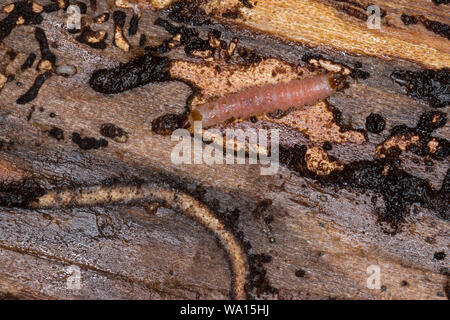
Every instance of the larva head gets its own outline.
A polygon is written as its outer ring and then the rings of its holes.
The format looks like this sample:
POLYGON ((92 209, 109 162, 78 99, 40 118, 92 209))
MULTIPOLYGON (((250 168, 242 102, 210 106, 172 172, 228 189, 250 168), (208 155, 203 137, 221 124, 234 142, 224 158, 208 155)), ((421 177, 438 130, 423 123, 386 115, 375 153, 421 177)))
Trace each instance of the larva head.
POLYGON ((194 126, 194 122, 197 121, 202 121, 203 117, 203 116, 199 110, 194 108, 190 112, 187 119, 186 124, 184 128, 193 128, 194 126))

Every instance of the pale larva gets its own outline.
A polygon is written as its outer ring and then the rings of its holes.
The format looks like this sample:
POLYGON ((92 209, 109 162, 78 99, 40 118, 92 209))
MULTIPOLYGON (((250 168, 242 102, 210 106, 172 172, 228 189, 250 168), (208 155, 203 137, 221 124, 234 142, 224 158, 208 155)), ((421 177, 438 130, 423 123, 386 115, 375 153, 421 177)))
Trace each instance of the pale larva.
POLYGON ((257 115, 274 112, 278 110, 284 111, 292 107, 301 107, 307 105, 313 104, 320 100, 324 99, 335 93, 337 89, 343 87, 344 83, 340 75, 332 75, 326 74, 308 77, 300 80, 293 80, 287 83, 267 84, 260 87, 255 87, 222 97, 214 101, 193 108, 190 112, 188 122, 192 125, 194 121, 202 121, 202 127, 209 127, 223 122, 232 118, 236 118, 245 119, 257 115))

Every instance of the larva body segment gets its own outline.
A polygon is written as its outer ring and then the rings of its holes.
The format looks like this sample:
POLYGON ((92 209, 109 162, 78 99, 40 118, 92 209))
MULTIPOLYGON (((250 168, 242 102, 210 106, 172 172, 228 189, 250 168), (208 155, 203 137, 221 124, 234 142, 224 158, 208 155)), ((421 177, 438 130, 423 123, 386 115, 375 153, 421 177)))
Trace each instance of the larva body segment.
POLYGON ((195 121, 202 121, 203 127, 209 127, 223 122, 232 118, 246 118, 264 113, 269 113, 278 110, 284 111, 292 107, 300 107, 312 104, 333 94, 336 90, 336 79, 329 75, 318 75, 299 80, 293 80, 287 83, 269 84, 259 87, 255 87, 223 97, 195 108, 190 112, 189 121, 191 124, 195 121))

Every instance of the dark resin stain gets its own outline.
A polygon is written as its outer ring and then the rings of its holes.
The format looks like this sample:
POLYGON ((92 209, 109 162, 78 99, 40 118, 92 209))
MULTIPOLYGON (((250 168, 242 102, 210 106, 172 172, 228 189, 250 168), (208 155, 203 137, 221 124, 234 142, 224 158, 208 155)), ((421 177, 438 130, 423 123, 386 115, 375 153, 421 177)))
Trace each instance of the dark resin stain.
POLYGON ((450 180, 448 171, 441 190, 433 190, 427 180, 418 178, 407 172, 399 168, 399 163, 398 159, 388 157, 371 161, 355 161, 345 165, 341 172, 334 172, 327 176, 319 176, 307 169, 305 158, 307 147, 297 145, 290 148, 280 146, 280 162, 296 172, 302 176, 308 177, 318 181, 325 186, 336 186, 340 188, 344 187, 348 189, 361 191, 370 190, 378 193, 382 195, 385 202, 385 208, 383 212, 379 212, 379 221, 388 223, 395 233, 403 221, 411 204, 418 203, 434 211, 443 219, 450 220, 450 202, 449 200, 450 180))
POLYGON ((12 62, 15 58, 16 58, 18 53, 14 50, 11 49, 7 51, 6 54, 12 62))
POLYGON ((53 65, 55 64, 56 60, 56 56, 52 53, 48 44, 47 38, 45 33, 41 28, 37 27, 35 29, 35 37, 39 45, 41 53, 41 59, 50 61, 53 65))
POLYGON ((299 269, 295 271, 295 276, 301 278, 305 277, 306 274, 305 270, 301 269, 299 269))
POLYGON ((445 252, 441 251, 439 252, 435 252, 433 256, 434 259, 439 260, 443 260, 447 257, 446 256, 445 252))
POLYGON ((141 34, 139 42, 139 47, 144 47, 147 41, 147 38, 145 34, 141 34))
POLYGON ((406 25, 411 25, 416 24, 418 23, 418 19, 414 16, 410 15, 402 14, 401 17, 402 22, 406 25))
POLYGON ((24 71, 29 68, 33 65, 37 57, 36 54, 32 53, 31 52, 25 61, 22 65, 21 67, 21 71, 24 71))
POLYGON ((126 142, 128 138, 128 134, 121 128, 111 123, 106 123, 101 125, 100 129, 100 133, 105 137, 107 137, 114 140, 118 142, 126 142))
POLYGON ((159 117, 152 121, 152 131, 160 135, 170 135, 174 131, 179 128, 184 128, 187 124, 187 116, 184 114, 166 114, 160 117, 159 117))
POLYGON ((126 20, 126 13, 123 11, 117 10, 113 12, 114 30, 114 36, 113 43, 114 45, 122 50, 128 52, 131 47, 129 43, 124 34, 124 28, 126 20))
POLYGON ((353 131, 357 131, 363 134, 365 138, 366 142, 368 140, 367 135, 367 134, 363 129, 359 129, 353 128, 354 127, 350 124, 346 124, 343 119, 342 112, 337 108, 331 105, 328 106, 331 110, 333 114, 333 119, 336 124, 340 127, 340 132, 353 131))
POLYGON ((138 15, 134 14, 136 15, 133 15, 130 21, 130 23, 128 31, 128 35, 132 36, 136 34, 138 30, 139 22, 140 19, 138 15))
POLYGON ((114 11, 113 14, 114 28, 118 27, 119 28, 122 30, 125 25, 125 21, 127 17, 127 15, 125 12, 118 10, 114 11))
POLYGON ((152 82, 158 82, 170 80, 169 69, 169 59, 165 57, 161 57, 150 54, 146 54, 126 63, 111 69, 99 69, 94 72, 89 82, 91 88, 98 92, 108 94, 113 94, 122 92, 148 84, 152 82))
POLYGON ((44 12, 49 13, 57 11, 61 9, 57 3, 50 3, 52 4, 48 4, 44 6, 44 12))
POLYGON ((418 19, 425 28, 437 34, 450 40, 450 25, 445 24, 437 21, 430 20, 426 18, 423 16, 417 16, 418 19))
POLYGON ((48 131, 48 134, 53 138, 59 141, 64 140, 64 135, 63 130, 59 129, 61 128, 53 127, 52 129, 48 131))
POLYGON ((273 295, 278 294, 279 290, 271 285, 267 277, 267 272, 263 265, 269 262, 266 257, 268 255, 260 254, 248 254, 249 266, 250 271, 246 285, 246 291, 249 293, 253 293, 257 296, 266 293, 273 295))
POLYGON ((43 19, 42 15, 34 13, 32 9, 32 3, 28 1, 19 1, 14 3, 15 6, 13 12, 9 13, 7 17, 0 21, 0 42, 2 42, 12 31, 17 25, 16 24, 20 16, 24 19, 24 25, 38 25, 42 23, 43 19))
POLYGON ((5 184, 0 184, 0 206, 9 207, 25 207, 36 198, 42 196, 47 192, 39 185, 39 183, 31 179, 26 179, 20 182, 16 182, 5 184))
POLYGON ((237 52, 239 56, 242 60, 242 64, 246 66, 253 64, 260 63, 258 62, 262 61, 262 57, 255 51, 244 47, 237 47, 237 52))
POLYGON ((436 5, 445 4, 449 4, 450 2, 450 0, 432 0, 432 2, 436 5))
POLYGON ((34 83, 30 89, 24 94, 19 97, 16 101, 17 104, 25 104, 30 102, 36 98, 38 94, 40 89, 45 82, 45 81, 51 77, 52 73, 50 72, 46 72, 36 77, 34 83))
POLYGON ((242 16, 240 9, 240 7, 236 6, 234 8, 228 9, 224 12, 222 13, 222 17, 226 18, 235 19, 241 18, 242 16))
POLYGON ((113 14, 114 27, 118 27, 122 29, 124 28, 126 20, 126 13, 122 11, 118 10, 116 11, 114 11, 113 14))
POLYGON ((330 151, 331 149, 332 151, 332 145, 329 141, 325 141, 322 146, 324 150, 330 151))
POLYGON ((406 25, 412 25, 420 23, 421 24, 427 29, 431 31, 436 34, 446 38, 450 40, 450 25, 436 21, 430 20, 425 17, 422 15, 417 16, 402 14, 401 17, 402 22, 406 25))
MULTIPOLYGON (((201 52, 209 51, 213 57, 216 53, 216 49, 222 50, 226 49, 227 45, 225 41, 220 41, 221 48, 212 48, 209 39, 202 39, 194 28, 189 28, 182 25, 176 26, 167 20, 162 18, 157 18, 154 24, 162 27, 173 36, 178 38, 177 43, 172 43, 174 39, 166 39, 159 46, 147 47, 144 50, 160 54, 169 52, 174 46, 183 45, 186 55, 195 55, 196 51, 201 52)), ((192 25, 210 24, 210 21, 201 17, 206 14, 201 10, 194 6, 193 3, 187 4, 184 2, 176 2, 165 11, 170 13, 166 15, 176 22, 192 25)), ((244 65, 248 65, 261 61, 261 57, 253 51, 242 47, 237 47, 237 52, 244 65)), ((220 39, 221 32, 214 29, 210 31, 210 35, 214 36, 216 39, 220 39)), ((229 60, 231 56, 225 55, 225 61, 229 60)))
POLYGON ((169 43, 172 41, 169 39, 165 39, 160 45, 156 46, 146 46, 145 49, 148 52, 152 52, 157 54, 161 54, 166 53, 170 51, 170 48, 169 43))
POLYGON ((425 101, 435 108, 439 108, 447 106, 450 102, 450 69, 447 68, 436 71, 432 70, 426 70, 414 72, 410 71, 394 71, 391 75, 391 79, 400 85, 406 87, 407 94, 411 96, 425 101))
POLYGON ((178 23, 182 23, 190 25, 201 26, 206 24, 210 24, 210 20, 208 19, 208 15, 197 5, 196 1, 176 1, 166 9, 162 11, 167 12, 167 17, 171 20, 178 23))
POLYGON ((240 0, 245 7, 252 9, 254 6, 249 0, 240 0))
MULTIPOLYGON (((211 48, 208 40, 201 39, 197 31, 196 32, 193 28, 189 28, 182 26, 179 27, 174 25, 168 21, 160 18, 158 18, 154 24, 162 27, 173 36, 177 35, 181 35, 180 43, 185 46, 185 50, 186 54, 190 54, 194 51, 198 50, 199 51, 211 50, 211 48)), ((166 52, 170 50, 168 44, 171 40, 166 40, 160 46, 153 48, 149 48, 149 50, 157 52, 162 53, 166 52)))
POLYGON ((30 121, 35 110, 35 106, 31 106, 30 111, 29 111, 27 116, 26 119, 28 121, 30 121))
POLYGON ((357 69, 354 69, 350 75, 352 78, 357 79, 365 80, 369 78, 370 77, 370 73, 369 72, 357 69))
POLYGON ((107 38, 107 34, 106 34, 102 37, 100 31, 95 31, 93 30, 88 26, 82 28, 81 33, 80 35, 75 38, 78 42, 86 44, 95 49, 99 49, 102 50, 106 48, 107 46, 105 41, 107 38), (92 39, 97 39, 97 40, 93 42, 92 39))
POLYGON ((90 137, 82 138, 80 134, 75 132, 73 132, 71 137, 73 142, 78 145, 81 149, 86 150, 94 149, 98 149, 101 147, 107 147, 108 145, 108 141, 104 139, 96 139, 92 137, 90 137))
POLYGON ((384 118, 380 115, 375 113, 371 113, 366 119, 366 128, 369 132, 379 134, 377 133, 381 133, 384 130, 385 126, 385 122, 384 118))
POLYGON ((94 22, 100 24, 105 23, 109 20, 110 16, 110 13, 106 12, 104 13, 103 13, 93 18, 94 22))
MULTIPOLYGON (((426 156, 441 160, 448 157, 450 153, 450 142, 445 139, 432 136, 433 131, 444 126, 447 122, 447 114, 439 111, 429 111, 422 114, 418 122, 416 127, 412 128, 404 125, 400 125, 393 127, 389 136, 387 139, 397 136, 418 136, 420 141, 416 144, 410 144, 407 148, 407 150, 424 157, 426 156), (436 151, 431 153, 428 143, 433 140, 437 142, 436 151)), ((394 150, 390 155, 393 155, 399 151, 394 150)))
MULTIPOLYGON (((195 1, 177 1, 162 11, 162 15, 175 22, 190 26, 201 26, 211 24, 209 17, 198 5, 195 1)), ((208 39, 207 41, 199 37, 199 33, 193 29, 182 25, 178 26, 173 25, 167 20, 159 18, 155 21, 155 25, 161 26, 173 36, 177 35, 181 35, 180 44, 185 46, 184 47, 186 54, 190 55, 194 51, 200 51, 211 50, 208 39)), ((165 40, 160 46, 154 47, 148 47, 145 49, 159 53, 164 53, 170 50, 169 44, 171 40, 165 40)))

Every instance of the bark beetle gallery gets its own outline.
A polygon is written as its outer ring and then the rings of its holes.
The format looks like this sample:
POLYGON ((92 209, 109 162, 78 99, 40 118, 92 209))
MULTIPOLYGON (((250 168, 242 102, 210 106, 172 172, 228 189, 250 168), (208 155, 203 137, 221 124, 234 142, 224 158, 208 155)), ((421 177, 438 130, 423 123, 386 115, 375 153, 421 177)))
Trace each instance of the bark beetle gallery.
MULTIPOLYGON (((365 28, 367 2, 359 1, 307 1, 311 10, 311 28, 321 29, 320 18, 315 26, 314 11, 326 15, 331 19, 342 19, 357 27, 357 32, 340 23, 333 24, 338 33, 361 33, 360 39, 330 43, 327 29, 325 35, 289 32, 287 24, 261 24, 259 20, 270 6, 277 11, 277 1, 230 1, 226 3, 211 0, 173 1, 115 1, 113 6, 95 1, 19 1, 3 4, 0 26, 0 42, 7 53, 0 58, 0 95, 9 94, 12 85, 20 92, 13 101, 15 110, 22 110, 29 125, 41 118, 45 107, 40 99, 43 90, 65 82, 82 86, 102 104, 117 98, 146 94, 152 99, 156 87, 168 88, 175 83, 186 86, 190 92, 184 102, 184 110, 160 113, 148 119, 150 130, 145 133, 162 142, 176 129, 190 129, 195 121, 202 121, 204 127, 225 130, 231 128, 273 128, 281 131, 280 162, 298 184, 305 181, 322 190, 340 190, 361 195, 371 194, 377 228, 386 236, 395 237, 410 230, 413 208, 417 206, 433 215, 447 228, 450 220, 450 176, 448 168, 449 145, 446 109, 450 101, 450 68, 447 46, 449 26, 434 17, 416 14, 406 7, 399 11, 387 6, 381 8, 382 31, 373 32, 384 40, 377 46, 363 42, 373 36, 365 28), (401 103, 414 105, 419 112, 394 116, 388 110, 393 100, 385 102, 375 98, 374 91, 397 97, 401 103), (9 48, 19 30, 26 28, 33 36, 37 52, 22 52, 23 48, 9 48), (55 41, 55 20, 62 25, 70 18, 71 6, 77 6, 81 16, 79 29, 62 27, 63 41, 55 41), (71 46, 76 46, 91 66, 90 70, 61 54, 71 46), (420 47, 399 39, 412 39, 414 32, 425 32, 430 41, 420 47), (405 163, 410 160, 424 163, 426 168, 410 170, 405 163), (432 170, 437 167, 442 176, 440 181, 430 180, 432 170), (352 123, 352 112, 364 115, 364 119, 352 123), (31 76, 35 79, 23 89, 21 80, 31 76), (265 40, 276 46, 277 50, 263 45, 265 40), (438 49, 428 50, 426 45, 436 45, 438 49), (404 45, 404 50, 391 49, 404 45), (371 103, 378 107, 368 110, 371 103), (351 104, 347 109, 342 101, 351 104), (389 48, 382 46, 391 41, 389 48)), ((214 234, 229 258, 231 275, 230 297, 236 299, 275 297, 284 298, 283 293, 270 280, 265 265, 274 261, 269 253, 259 253, 241 222, 245 213, 231 210, 223 213, 215 200, 208 196, 201 182, 197 188, 166 166, 154 179, 122 177, 95 183, 74 181, 54 182, 39 180, 38 175, 26 175, 16 180, 0 180, 0 204, 3 208, 22 210, 31 214, 40 210, 70 210, 123 205, 149 207, 149 202, 182 213, 214 234)), ((114 122, 120 115, 113 115, 98 124, 67 125, 62 117, 50 110, 53 123, 41 130, 58 146, 68 145, 82 154, 89 156, 131 153, 127 147, 141 138, 129 127, 114 122)), ((257 200, 252 216, 262 219, 271 244, 276 242, 273 233, 274 214, 265 212, 275 205, 271 199, 257 200)), ((302 9, 280 11, 277 19, 302 22, 302 9)), ((307 280, 309 272, 295 265, 291 275, 307 280)), ((1 152, 13 152, 15 143, 1 139, 1 152)), ((433 260, 445 263, 446 253, 437 248, 433 260)), ((431 9, 449 7, 445 1, 433 1, 431 9)), ((287 4, 301 7, 305 5, 287 0, 287 4)), ((79 107, 86 110, 96 107, 92 104, 79 107)), ((0 162, 0 168, 10 168, 0 162)))

